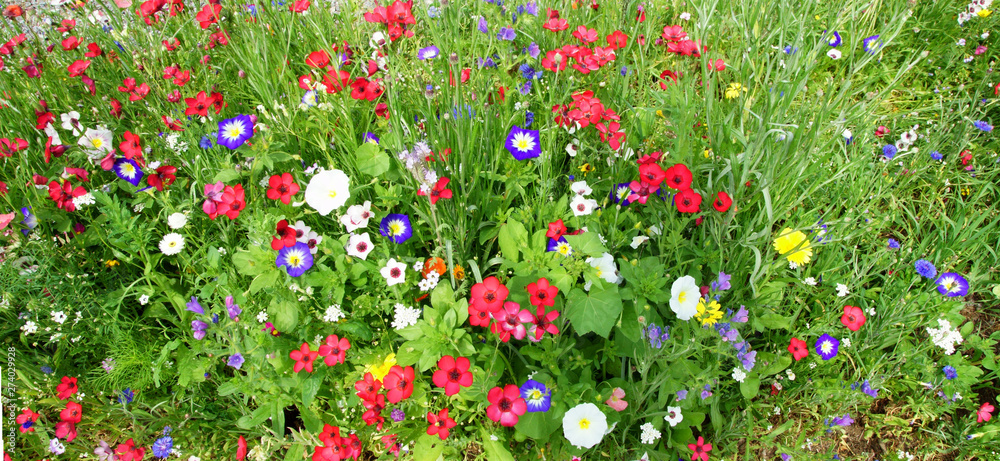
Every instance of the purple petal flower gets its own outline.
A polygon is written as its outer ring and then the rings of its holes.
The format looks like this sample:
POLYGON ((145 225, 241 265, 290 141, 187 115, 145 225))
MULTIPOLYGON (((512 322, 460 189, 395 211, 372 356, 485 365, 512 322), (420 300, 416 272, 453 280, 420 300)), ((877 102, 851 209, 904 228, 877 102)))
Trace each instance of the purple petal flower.
POLYGON ((229 316, 231 320, 236 320, 238 315, 243 311, 238 305, 234 303, 234 298, 231 296, 227 296, 225 300, 226 308, 229 316))
POLYGON ((866 379, 862 384, 860 390, 867 395, 873 398, 878 398, 877 393, 877 389, 873 389, 870 385, 869 381, 866 379))
POLYGON ((399 244, 403 243, 413 236, 413 231, 410 220, 406 214, 389 214, 380 221, 380 234, 387 237, 393 242, 399 244))
POLYGON ((128 182, 136 187, 144 176, 139 166, 135 161, 123 157, 115 160, 113 168, 118 177, 128 182))
POLYGON ((500 40, 513 41, 516 37, 516 31, 512 28, 508 28, 504 27, 500 29, 498 35, 497 33, 497 38, 500 40))
POLYGON ((417 56, 419 60, 423 60, 432 59, 438 57, 440 53, 439 49, 436 46, 433 45, 420 49, 417 56))
POLYGON ((200 320, 194 320, 191 324, 192 329, 195 340, 202 340, 206 335, 206 331, 208 324, 200 320))
POLYGON ((480 32, 485 34, 488 33, 488 25, 486 20, 485 17, 481 16, 478 23, 478 29, 480 32))
POLYGON ((239 370, 244 362, 243 356, 239 353, 234 353, 236 354, 231 355, 227 363, 227 365, 231 366, 239 370))
POLYGON ((232 118, 219 121, 218 144, 233 150, 237 149, 253 136, 253 131, 254 123, 249 115, 238 115, 232 118))
POLYGON ((298 242, 293 246, 284 248, 280 250, 276 261, 276 266, 279 267, 285 266, 290 277, 298 277, 304 274, 308 269, 312 267, 314 260, 308 244, 302 242, 298 242))
POLYGON ((832 425, 838 425, 836 426, 846 427, 851 425, 854 421, 849 414, 846 414, 841 417, 834 417, 832 420, 832 425))
POLYGON ((744 305, 741 305, 739 309, 733 317, 731 322, 738 323, 746 323, 748 320, 748 312, 744 305))
POLYGON ((967 281, 959 274, 951 272, 947 272, 942 274, 935 282, 938 292, 949 297, 960 297, 965 296, 968 292, 969 286, 967 281))
POLYGON ((535 130, 525 130, 515 125, 511 127, 504 145, 514 158, 521 161, 540 156, 541 151, 539 139, 539 131, 535 130))
POLYGON ((191 301, 186 304, 187 308, 186 310, 193 312, 197 314, 204 314, 204 309, 200 304, 195 296, 191 296, 191 301))
POLYGON ((818 355, 824 360, 829 360, 837 355, 839 348, 840 341, 828 334, 824 334, 818 338, 815 344, 815 349, 818 355))
POLYGON ((752 371, 755 365, 756 351, 751 351, 744 354, 739 358, 743 366, 746 371, 752 371))

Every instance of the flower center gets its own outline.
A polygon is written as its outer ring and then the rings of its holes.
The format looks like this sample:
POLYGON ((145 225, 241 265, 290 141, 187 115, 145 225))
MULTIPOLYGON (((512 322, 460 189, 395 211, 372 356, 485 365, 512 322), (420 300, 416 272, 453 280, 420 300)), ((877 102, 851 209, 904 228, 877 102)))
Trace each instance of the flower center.
POLYGON ((390 270, 390 276, 394 278, 398 277, 402 274, 401 273, 400 269, 396 268, 394 268, 390 270))
POLYGON ((299 256, 295 255, 291 255, 288 259, 289 264, 293 266, 297 266, 301 264, 302 260, 299 256))
POLYGON ((589 429, 590 423, 589 419, 585 418, 582 419, 578 422, 580 429, 585 430, 589 429))
POLYGON ((356 250, 361 253, 364 253, 367 249, 367 244, 363 242, 361 242, 356 246, 356 250))
POLYGON ((686 291, 682 291, 678 296, 678 302, 682 303, 685 302, 685 301, 687 297, 687 293, 686 291))
POLYGON ((531 391, 530 395, 530 399, 534 400, 538 400, 542 398, 542 394, 540 390, 536 389, 535 389, 531 391))
POLYGON ((460 379, 461 375, 461 374, 457 369, 453 369, 453 370, 449 372, 448 377, 450 381, 452 381, 456 382, 460 379))
POLYGON ((501 411, 506 412, 510 411, 512 407, 512 403, 509 399, 503 398, 505 399, 500 400, 497 405, 501 411))

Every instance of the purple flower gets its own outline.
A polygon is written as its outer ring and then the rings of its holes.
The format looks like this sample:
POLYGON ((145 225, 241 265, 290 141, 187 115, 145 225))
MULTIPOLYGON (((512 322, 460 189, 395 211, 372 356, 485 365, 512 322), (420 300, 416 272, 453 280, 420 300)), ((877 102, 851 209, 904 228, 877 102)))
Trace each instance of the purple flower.
POLYGON ((285 266, 290 277, 298 277, 304 274, 313 264, 313 256, 307 243, 298 242, 293 246, 284 248, 280 250, 276 260, 276 266, 279 267, 285 266))
POLYGON ((867 379, 861 384, 860 390, 867 395, 873 398, 878 398, 877 393, 877 389, 873 389, 870 385, 869 381, 867 379))
POLYGON ((391 419, 395 422, 401 422, 405 419, 405 415, 404 411, 398 408, 396 408, 391 411, 390 415, 391 419))
POLYGON ((200 304, 195 296, 191 296, 191 301, 186 304, 187 308, 186 310, 193 312, 197 314, 204 314, 203 308, 200 304))
POLYGON ((118 177, 128 182, 136 187, 144 176, 139 166, 135 161, 123 157, 115 160, 113 168, 118 177))
POLYGON ((933 160, 941 160, 943 157, 944 156, 937 151, 932 151, 930 155, 933 160))
POLYGON ((883 41, 879 39, 879 35, 876 35, 865 38, 863 41, 863 49, 867 52, 873 55, 879 51, 883 45, 883 41))
POLYGON ((508 28, 504 27, 500 29, 498 35, 497 33, 497 38, 500 40, 513 41, 516 37, 516 31, 512 28, 508 28))
POLYGON ((755 365, 756 351, 751 351, 746 353, 739 357, 743 366, 746 371, 752 371, 755 365))
POLYGON ((946 379, 951 380, 955 379, 957 377, 957 373, 956 369, 952 366, 948 365, 948 366, 943 367, 943 372, 945 376, 946 379))
POLYGON ((240 353, 236 353, 231 355, 227 363, 227 365, 234 367, 236 369, 240 369, 244 362, 244 358, 240 353))
POLYGON ((509 132, 505 144, 507 149, 516 160, 521 161, 539 157, 541 152, 538 130, 526 130, 514 125, 509 132))
POLYGON ((974 122, 973 121, 974 127, 984 132, 988 132, 992 131, 993 127, 993 126, 986 122, 984 121, 978 120, 974 122))
POLYGON ((540 47, 534 42, 532 42, 528 47, 528 51, 529 55, 533 58, 537 58, 539 56, 540 52, 540 47))
POLYGON ((543 383, 528 379, 520 388, 521 397, 525 400, 528 412, 545 412, 549 410, 551 406, 551 392, 543 383))
POLYGON ((833 37, 829 39, 828 40, 828 45, 832 47, 836 47, 838 46, 842 43, 842 39, 839 33, 835 31, 833 32, 832 33, 833 37))
POLYGON ((899 242, 894 239, 890 238, 888 240, 888 247, 891 249, 896 249, 900 248, 900 246, 899 242))
POLYGON ((748 320, 748 312, 744 305, 741 305, 739 309, 733 317, 731 322, 738 323, 746 323, 748 320))
POLYGON ((114 459, 114 452, 107 442, 101 440, 98 447, 94 450, 94 454, 97 455, 99 461, 102 461, 114 459))
POLYGON ((234 303, 234 299, 231 295, 226 297, 225 302, 226 308, 230 319, 236 321, 238 316, 243 310, 238 305, 234 303))
POLYGON ((438 57, 440 53, 439 49, 436 46, 432 45, 427 47, 426 47, 419 50, 417 56, 419 60, 423 60, 432 59, 438 57))
POLYGON ((701 399, 704 400, 712 396, 713 394, 711 391, 711 386, 708 384, 706 384, 700 395, 701 399))
POLYGON ((815 349, 818 355, 824 360, 829 360, 835 357, 838 353, 840 341, 828 334, 824 334, 818 338, 815 344, 815 349))
POLYGON ((658 325, 652 324, 646 328, 646 335, 649 340, 651 346, 658 349, 662 348, 662 342, 669 339, 669 327, 665 327, 662 330, 658 325))
POLYGON ((718 274, 717 280, 712 282, 711 287, 713 291, 723 291, 731 289, 730 281, 732 276, 721 271, 718 274))
POLYGON ((157 458, 166 459, 170 454, 172 448, 173 442, 172 437, 168 436, 165 436, 158 439, 154 442, 152 446, 152 450, 153 456, 157 458))
POLYGON ((938 292, 949 297, 960 297, 965 296, 968 292, 969 286, 967 281, 959 274, 951 272, 947 272, 942 274, 935 282, 938 292))
POLYGON ((892 144, 886 144, 882 149, 883 154, 887 159, 891 159, 897 154, 898 150, 896 146, 892 144))
POLYGON ((206 331, 208 324, 200 320, 195 320, 191 322, 191 327, 193 331, 193 335, 196 340, 202 340, 206 335, 206 331))
POLYGON ((685 400, 688 394, 688 392, 685 388, 685 390, 681 390, 676 392, 677 398, 676 396, 676 401, 680 401, 685 400))
POLYGON ((38 221, 35 215, 30 211, 30 207, 22 207, 21 211, 24 217, 24 219, 20 222, 28 228, 22 229, 22 233, 26 236, 38 225, 38 221))
POLYGON ((933 264, 928 261, 923 259, 920 259, 915 262, 914 266, 917 273, 922 276, 926 278, 934 278, 937 273, 936 269, 933 264))
POLYGON ((134 398, 134 392, 130 388, 126 388, 126 389, 120 392, 118 399, 119 403, 127 404, 132 402, 134 398))
POLYGON ((854 421, 849 414, 845 414, 844 416, 840 417, 834 417, 832 420, 832 425, 844 427, 850 426, 854 421))
POLYGON ((478 23, 478 29, 480 32, 485 34, 488 33, 488 25, 486 20, 485 17, 481 16, 478 23))
POLYGON ((219 129, 217 143, 232 150, 237 149, 253 136, 253 131, 254 123, 248 115, 236 115, 238 116, 220 121, 218 125, 219 129))
POLYGON ((381 235, 387 237, 393 242, 399 244, 403 243, 413 236, 413 230, 409 219, 406 214, 389 214, 380 221, 380 231, 381 235))
POLYGON ((538 8, 537 4, 534 0, 530 0, 526 5, 526 13, 537 17, 538 15, 538 8))

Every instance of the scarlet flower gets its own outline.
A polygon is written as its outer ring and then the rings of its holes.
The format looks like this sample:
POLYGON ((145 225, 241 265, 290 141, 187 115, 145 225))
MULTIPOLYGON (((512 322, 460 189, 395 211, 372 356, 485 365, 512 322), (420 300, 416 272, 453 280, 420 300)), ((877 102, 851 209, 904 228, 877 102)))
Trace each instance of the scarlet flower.
POLYGON ((502 309, 491 312, 500 329, 496 331, 500 336, 501 341, 508 342, 511 336, 519 340, 525 338, 527 332, 526 323, 531 323, 534 319, 533 315, 526 309, 521 309, 519 304, 512 302, 505 302, 502 309))
POLYGON ((397 365, 393 365, 390 369, 388 373, 383 379, 383 383, 386 389, 386 398, 391 403, 396 403, 410 397, 413 392, 414 369, 410 366, 403 368, 397 365))
POLYGON ((132 437, 122 444, 119 444, 115 451, 119 461, 141 461, 145 454, 145 448, 141 447, 136 447, 132 437))
POLYGON ((725 191, 721 191, 717 193, 716 201, 713 201, 713 206, 717 211, 722 212, 726 212, 730 208, 732 204, 732 200, 730 196, 725 191))
POLYGON ((235 220, 239 215, 241 211, 246 206, 245 197, 245 192, 240 183, 235 186, 226 186, 217 207, 217 213, 220 215, 225 215, 231 220, 235 220))
POLYGON ((329 335, 326 339, 324 344, 320 345, 318 352, 320 356, 325 357, 324 362, 327 366, 333 366, 337 364, 344 364, 346 356, 346 351, 350 349, 351 345, 347 338, 340 338, 336 335, 329 335))
POLYGON ((557 240, 561 237, 567 233, 567 229, 561 218, 557 220, 549 223, 547 232, 546 237, 557 240))
POLYGON ((482 308, 478 307, 474 302, 470 302, 468 307, 469 319, 470 325, 485 327, 490 323, 490 313, 488 309, 484 307, 482 308))
POLYGON ((429 424, 427 431, 427 435, 438 435, 441 440, 446 440, 449 434, 449 429, 455 426, 456 422, 448 416, 449 409, 446 408, 441 410, 437 415, 429 411, 427 414, 427 420, 429 424))
POLYGON ((667 178, 667 174, 657 163, 647 163, 639 166, 639 173, 642 180, 653 186, 658 186, 667 178))
MULTIPOLYGON (((81 186, 73 188, 68 180, 64 180, 62 187, 54 180, 49 183, 49 194, 51 199, 56 203, 58 208, 63 209, 68 212, 74 212, 76 207, 73 202, 73 198, 86 194, 85 189, 81 186)), ((67 396, 58 398, 64 399, 76 392, 76 378, 72 378, 72 391, 65 395, 67 396)), ((63 391, 57 388, 61 396, 63 391)), ((64 378, 63 383, 66 384, 66 378, 64 378)))
POLYGON ((544 28, 553 32, 563 31, 569 28, 568 22, 566 19, 556 18, 552 18, 543 23, 543 28, 544 28))
POLYGON ((58 31, 62 33, 66 33, 71 31, 75 28, 76 24, 76 19, 65 19, 61 21, 61 26, 57 28, 57 32, 58 31))
POLYGON ((685 189, 674 195, 674 202, 680 212, 685 213, 697 213, 700 209, 700 205, 703 197, 698 193, 691 189, 685 189))
POLYGON ((483 280, 483 282, 474 284, 470 291, 472 301, 478 309, 493 312, 500 310, 509 293, 508 288, 499 282, 495 276, 490 276, 483 280))
POLYGON ((302 13, 308 10, 310 4, 310 0, 295 0, 289 7, 290 12, 302 13))
POLYGON ((175 37, 168 40, 163 40, 162 43, 164 47, 167 51, 173 51, 177 49, 180 45, 179 39, 175 37))
POLYGON ((0 141, 0 157, 10 157, 18 151, 26 149, 28 145, 26 140, 19 138, 10 139, 6 138, 2 138, 0 141))
POLYGON ((591 43, 597 41, 598 36, 596 29, 588 29, 585 25, 581 25, 573 32, 572 36, 578 39, 585 43, 591 43))
POLYGON ((87 45, 88 51, 84 55, 87 57, 96 57, 102 55, 103 51, 100 46, 93 42, 92 42, 87 45))
POLYGON ((173 81, 174 85, 183 86, 190 81, 190 70, 185 70, 182 72, 177 72, 174 77, 173 81))
POLYGON ((527 285, 526 289, 530 295, 530 303, 535 306, 538 307, 546 306, 551 307, 554 305, 555 299, 558 293, 558 288, 555 286, 550 284, 548 280, 544 278, 539 278, 537 282, 533 282, 527 285))
POLYGON ((529 336, 529 340, 536 342, 541 340, 544 334, 547 332, 552 335, 559 335, 559 327, 553 323, 555 319, 559 317, 559 312, 555 310, 550 311, 546 313, 544 306, 539 305, 532 321, 533 324, 528 332, 529 336))
POLYGON ((34 424, 40 415, 34 412, 29 408, 25 408, 20 415, 17 416, 16 421, 18 428, 21 433, 27 433, 35 431, 34 424))
POLYGON ((442 176, 428 194, 423 192, 423 190, 418 190, 417 195, 422 196, 430 195, 430 200, 432 205, 442 198, 447 199, 451 199, 454 193, 449 189, 447 189, 447 185, 450 179, 442 176))
POLYGON ((446 355, 440 359, 437 364, 440 370, 435 371, 432 377, 434 384, 439 387, 444 387, 446 396, 451 396, 459 393, 461 387, 470 387, 473 382, 473 374, 469 371, 471 364, 470 359, 463 357, 454 358, 450 355, 446 355))
POLYGON ((66 403, 66 407, 60 413, 60 419, 67 422, 76 423, 80 422, 82 419, 82 406, 78 403, 70 401, 66 403))
POLYGON ((296 229, 290 226, 287 220, 284 219, 279 221, 276 226, 276 231, 278 236, 273 238, 271 244, 271 248, 276 251, 278 251, 284 248, 294 246, 296 243, 296 229))
POLYGON ((84 73, 91 63, 91 61, 87 60, 77 60, 68 66, 69 76, 72 77, 76 77, 80 76, 84 73))
POLYGON ((844 306, 844 313, 841 319, 842 324, 852 331, 857 331, 865 324, 866 320, 863 310, 859 307, 846 305, 848 306, 844 306))
POLYGON ((109 103, 111 107, 109 114, 116 118, 121 118, 122 114, 122 103, 115 98, 111 97, 109 103))
POLYGON ((246 440, 243 435, 240 435, 238 439, 238 444, 237 448, 236 455, 237 460, 242 461, 246 459, 248 449, 246 440))
POLYGON ((201 91, 193 98, 185 98, 185 103, 189 106, 185 111, 185 115, 194 115, 207 116, 207 111, 209 106, 214 100, 208 96, 205 91, 201 91))
POLYGON ((313 372, 313 363, 318 356, 318 351, 311 351, 309 344, 304 342, 301 346, 299 350, 293 350, 290 354, 290 358, 296 361, 294 368, 294 372, 298 373, 302 371, 303 369, 310 373, 313 372))
POLYGON ((274 200, 278 200, 287 205, 290 203, 292 196, 298 193, 300 186, 294 180, 291 174, 286 172, 280 175, 272 175, 269 179, 269 188, 267 192, 267 198, 274 200))
POLYGON ((809 355, 808 347, 805 341, 793 337, 790 342, 788 349, 789 352, 792 353, 794 359, 798 361, 804 358, 809 355))
POLYGON ((157 168, 155 173, 151 174, 147 177, 147 181, 148 185, 153 187, 158 191, 163 191, 165 187, 171 185, 176 179, 175 174, 177 170, 176 167, 168 165, 164 165, 157 168))
POLYGON ((989 422, 992 417, 992 413, 994 409, 994 406, 988 402, 984 402, 981 406, 977 411, 977 423, 989 422))
POLYGON ((703 437, 699 436, 696 444, 688 444, 689 449, 693 450, 693 452, 691 460, 693 461, 697 460, 704 461, 708 461, 709 457, 708 452, 712 451, 712 445, 704 443, 703 437))
POLYGON ((687 36, 686 32, 684 32, 682 26, 678 25, 674 25, 672 26, 664 26, 662 35, 661 36, 664 40, 672 42, 680 41, 686 38, 687 36))
POLYGON ((319 50, 310 53, 307 57, 305 62, 308 66, 316 68, 324 68, 329 64, 330 60, 329 54, 324 50, 319 50))
POLYGON ((684 164, 676 164, 665 171, 666 176, 667 186, 673 189, 683 191, 681 190, 690 189, 692 178, 692 173, 684 164))
POLYGON ((716 59, 715 61, 709 60, 709 68, 720 72, 725 70, 726 66, 725 62, 721 59, 716 59))
POLYGON ((628 36, 618 29, 611 34, 606 37, 606 41, 611 49, 619 49, 624 48, 627 44, 628 36))
POLYGON ((668 43, 667 51, 686 56, 691 56, 700 57, 700 42, 685 39, 680 41, 668 43))
POLYGON ((206 29, 211 25, 217 23, 219 19, 219 15, 222 9, 222 6, 217 4, 206 4, 201 11, 196 14, 196 19, 202 29, 206 29))
POLYGON ((124 139, 122 143, 120 143, 119 148, 127 159, 133 159, 133 157, 140 158, 142 157, 142 152, 141 139, 138 135, 134 134, 127 130, 123 137, 124 139))
POLYGON ((65 175, 75 175, 77 179, 83 182, 89 182, 88 176, 89 175, 86 169, 81 168, 69 167, 65 167, 65 175))
POLYGON ((382 382, 374 378, 373 374, 369 372, 366 372, 362 380, 360 380, 355 383, 356 395, 364 401, 370 401, 375 399, 382 387, 382 382))
POLYGON ((64 438, 67 442, 71 442, 75 439, 77 435, 77 431, 75 427, 75 423, 68 421, 61 421, 55 425, 55 434, 56 438, 64 438))
POLYGON ((378 80, 370 81, 364 78, 358 78, 351 84, 352 90, 351 98, 360 100, 364 99, 369 101, 373 101, 381 96, 384 90, 378 80))
POLYGON ((508 384, 503 388, 495 387, 488 392, 488 401, 492 404, 487 409, 487 416, 495 422, 500 422, 501 426, 512 427, 516 425, 520 415, 523 415, 527 410, 527 406, 525 401, 520 395, 520 391, 517 385, 508 384))
POLYGON ((64 51, 70 51, 76 49, 80 44, 79 37, 71 36, 61 41, 61 45, 64 51))
POLYGON ((342 442, 342 438, 340 435, 340 428, 329 424, 324 424, 323 431, 318 435, 318 439, 326 445, 329 446, 339 446, 342 442))

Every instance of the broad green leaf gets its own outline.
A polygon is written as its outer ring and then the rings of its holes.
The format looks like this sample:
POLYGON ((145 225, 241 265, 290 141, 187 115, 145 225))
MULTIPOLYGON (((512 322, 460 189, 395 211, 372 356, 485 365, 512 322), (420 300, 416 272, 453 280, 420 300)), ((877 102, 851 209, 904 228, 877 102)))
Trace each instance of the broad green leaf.
MULTIPOLYGON (((491 461, 515 461, 515 458, 511 454, 499 441, 495 441, 487 436, 483 438, 483 448, 487 459, 491 461)), ((532 414, 533 413, 528 413, 525 415, 532 414)))
POLYGON ((500 227, 498 235, 498 241, 503 257, 512 262, 517 263, 520 249, 528 247, 528 234, 523 224, 518 221, 511 220, 500 227))
POLYGON ((618 294, 618 287, 610 284, 610 288, 600 289, 596 283, 588 293, 579 288, 574 288, 569 294, 565 310, 565 314, 578 334, 582 335, 588 332, 594 332, 607 339, 611 330, 617 322, 622 310, 622 302, 618 294))
POLYGON ((365 142, 355 151, 355 155, 358 169, 361 173, 376 177, 388 171, 390 166, 390 157, 375 143, 365 142))
MULTIPOLYGON (((305 378, 300 386, 301 392, 301 401, 304 408, 308 408, 311 404, 320 388, 322 379, 321 375, 315 374, 317 375, 310 375, 306 380, 305 378)), ((300 373, 299 376, 303 376, 300 373)))
MULTIPOLYGON (((561 427, 562 412, 557 412, 554 408, 550 408, 550 410, 545 412, 530 412, 526 413, 520 417, 516 426, 516 430, 537 441, 542 442, 546 440, 556 429, 561 427)), ((488 459, 494 459, 492 456, 488 459)))
POLYGON ((273 270, 256 276, 251 283, 249 289, 250 293, 254 294, 263 289, 272 287, 278 279, 280 272, 276 270, 273 270))
POLYGON ((438 461, 444 459, 442 455, 445 446, 445 442, 441 440, 436 436, 431 436, 424 434, 417 441, 416 445, 412 451, 414 461, 438 461))
MULTIPOLYGON (((305 450, 304 446, 300 444, 293 444, 287 451, 283 459, 285 461, 300 461, 303 459, 305 450)), ((311 432, 315 432, 315 430, 310 430, 311 432)))
POLYGON ((272 305, 271 310, 274 327, 280 332, 285 332, 292 331, 297 325, 299 318, 299 309, 295 303, 287 302, 279 302, 272 305))
POLYGON ((566 235, 565 238, 575 252, 597 257, 608 251, 595 232, 586 232, 578 235, 566 235))
POLYGON ((232 169, 226 169, 218 172, 215 176, 212 182, 214 183, 219 181, 224 182, 229 182, 240 178, 240 173, 232 169))
POLYGON ((243 429, 251 429, 263 423, 271 414, 272 405, 262 405, 256 409, 249 415, 244 415, 237 420, 237 426, 243 429))
POLYGON ((758 395, 759 391, 760 383, 760 378, 748 377, 740 384, 740 389, 742 394, 747 401, 751 400, 758 395))

